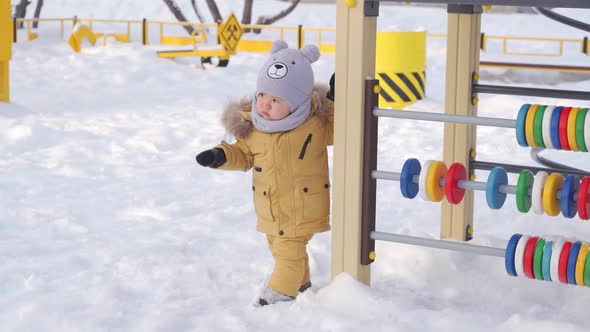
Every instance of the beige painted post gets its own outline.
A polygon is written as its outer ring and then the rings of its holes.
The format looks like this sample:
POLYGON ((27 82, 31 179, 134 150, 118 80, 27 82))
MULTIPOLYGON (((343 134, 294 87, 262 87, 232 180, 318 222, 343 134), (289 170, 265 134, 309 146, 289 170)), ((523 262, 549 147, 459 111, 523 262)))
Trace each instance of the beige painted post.
POLYGON ((10 0, 0 0, 0 102, 4 102, 8 103, 10 101, 9 86, 9 64, 12 54, 13 21, 11 17, 11 12, 10 0))
MULTIPOLYGON (((472 102, 472 80, 473 74, 479 71, 479 52, 481 25, 481 6, 460 6, 464 7, 474 7, 476 13, 449 13, 448 20, 445 108, 445 114, 472 115, 477 115, 477 107, 472 102)), ((469 238, 467 234, 473 230, 473 192, 468 190, 462 202, 456 206, 444 201, 442 205, 440 238, 452 238, 458 240, 465 240, 469 238)), ((476 126, 469 126, 461 124, 444 124, 444 144, 443 159, 447 165, 456 162, 462 163, 469 171, 470 150, 475 150, 476 138, 476 126)))
POLYGON ((367 285, 370 284, 370 266, 360 265, 362 167, 364 88, 364 79, 369 76, 374 77, 376 41, 376 17, 364 17, 363 1, 358 1, 355 7, 349 8, 343 0, 338 0, 337 4, 336 45, 336 89, 333 179, 332 236, 332 278, 342 272, 346 272, 367 285))

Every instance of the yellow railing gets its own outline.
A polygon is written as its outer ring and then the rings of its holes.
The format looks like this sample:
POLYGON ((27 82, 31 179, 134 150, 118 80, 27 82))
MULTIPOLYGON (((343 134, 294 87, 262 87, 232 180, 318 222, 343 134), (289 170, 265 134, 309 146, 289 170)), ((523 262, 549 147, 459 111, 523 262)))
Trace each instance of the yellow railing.
POLYGON ((141 25, 143 21, 135 20, 122 20, 100 19, 77 19, 77 22, 84 23, 86 22, 91 30, 93 30, 94 24, 97 23, 126 24, 126 33, 118 33, 114 32, 104 33, 96 33, 97 38, 102 37, 103 39, 103 46, 106 46, 107 37, 112 36, 116 40, 120 42, 130 42, 131 38, 131 25, 136 24, 141 25))
POLYGON ((523 37, 507 36, 491 36, 484 35, 485 44, 487 44, 487 40, 500 40, 502 43, 502 53, 506 55, 512 55, 535 56, 563 56, 564 52, 564 43, 576 43, 580 45, 580 51, 583 46, 583 40, 574 39, 554 38, 523 37), (557 52, 542 52, 538 53, 528 52, 520 52, 510 51, 508 47, 508 41, 522 41, 533 42, 554 43, 558 43, 559 51, 557 52))
POLYGON ((64 25, 66 21, 72 21, 75 19, 69 18, 57 18, 53 19, 16 19, 15 22, 17 25, 23 22, 26 28, 27 38, 28 42, 38 38, 38 33, 31 32, 31 24, 34 22, 60 22, 60 34, 61 38, 64 38, 64 25))
MULTIPOLYGON (((159 25, 159 43, 162 45, 192 45, 195 50, 198 42, 207 42, 206 28, 216 28, 217 24, 209 24, 185 22, 175 22, 153 21, 146 21, 146 28, 145 35, 148 35, 148 29, 149 25, 159 25), (193 31, 190 37, 173 35, 164 35, 164 26, 175 26, 180 27, 189 26, 193 27, 193 31)), ((145 37, 146 45, 148 42, 147 36, 145 37)))
POLYGON ((304 42, 307 38, 308 33, 315 33, 317 38, 315 43, 319 48, 321 53, 335 53, 336 48, 335 42, 331 42, 327 43, 323 42, 322 33, 326 33, 333 34, 335 37, 336 32, 336 28, 311 28, 307 27, 302 29, 303 31, 302 44, 306 44, 304 42))
POLYGON ((280 26, 258 25, 245 24, 241 26, 244 31, 278 31, 278 36, 270 40, 264 39, 253 39, 242 37, 239 42, 237 47, 237 51, 242 52, 269 52, 271 48, 273 42, 277 39, 285 40, 286 38, 285 34, 288 32, 293 32, 297 35, 299 28, 295 26, 280 26))
MULTIPOLYGON (((238 51, 247 52, 268 52, 274 40, 279 39, 286 40, 286 32, 294 32, 297 45, 301 46, 308 42, 316 44, 322 53, 335 53, 335 42, 325 42, 325 35, 337 33, 335 28, 318 28, 295 26, 242 25, 244 31, 254 30, 271 31, 278 31, 278 36, 271 39, 243 38, 238 45, 238 51)), ((488 35, 482 34, 482 50, 487 51, 489 40, 499 40, 502 44, 502 54, 507 55, 542 56, 564 56, 564 45, 570 43, 578 44, 583 54, 590 54, 588 50, 584 52, 584 39, 524 37, 488 35), (558 43, 558 52, 518 52, 510 50, 508 43, 512 41, 543 43, 558 43)), ((195 46, 199 42, 206 41, 204 33, 207 28, 217 28, 218 24, 212 23, 179 22, 149 21, 145 20, 145 24, 142 30, 143 44, 149 44, 148 37, 148 26, 153 25, 159 25, 160 44, 191 45, 195 46), (164 26, 192 26, 198 31, 191 37, 164 34, 164 26)), ((87 23, 92 30, 94 23, 126 24, 126 33, 102 33, 97 35, 105 37, 104 45, 107 36, 111 36, 120 41, 131 41, 131 25, 136 24, 142 25, 144 21, 140 20, 81 19, 63 18, 54 19, 16 19, 17 24, 23 22, 26 26, 27 40, 31 41, 39 37, 38 33, 31 31, 31 22, 60 22, 60 37, 64 38, 64 30, 65 22, 72 22, 72 26, 77 22, 87 23)), ((446 38, 446 34, 428 33, 427 36, 433 38, 446 38)))

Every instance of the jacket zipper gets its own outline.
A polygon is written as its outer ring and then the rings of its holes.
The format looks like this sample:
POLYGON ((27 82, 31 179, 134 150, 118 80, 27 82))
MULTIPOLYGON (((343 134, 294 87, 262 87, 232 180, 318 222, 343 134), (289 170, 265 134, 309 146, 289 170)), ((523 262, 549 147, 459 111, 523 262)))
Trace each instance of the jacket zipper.
POLYGON ((300 153, 299 158, 301 160, 303 160, 305 155, 308 144, 311 143, 312 136, 311 132, 307 137, 307 138, 300 153))

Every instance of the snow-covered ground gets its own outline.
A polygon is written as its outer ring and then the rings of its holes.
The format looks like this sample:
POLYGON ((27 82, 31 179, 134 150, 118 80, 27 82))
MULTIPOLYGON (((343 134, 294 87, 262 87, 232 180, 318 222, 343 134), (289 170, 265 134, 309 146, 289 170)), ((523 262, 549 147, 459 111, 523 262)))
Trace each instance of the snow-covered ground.
MULTIPOLYGON (((372 285, 370 289, 344 274, 330 281, 330 232, 316 235, 309 246, 313 288, 293 302, 255 309, 251 305, 273 270, 264 235, 255 232, 255 216, 250 194, 250 174, 203 169, 194 162, 194 155, 226 138, 219 120, 222 104, 253 92, 256 74, 266 54, 239 54, 231 58, 228 68, 201 68, 196 59, 168 60, 156 58, 157 45, 141 46, 138 35, 130 45, 110 42, 106 48, 85 45, 78 55, 57 35, 58 28, 42 23, 40 40, 15 43, 11 65, 11 104, 0 104, 0 243, 0 331, 488 331, 588 331, 589 288, 507 277, 502 259, 382 242, 377 242, 377 260, 372 266, 372 285)), ((590 241, 590 225, 576 217, 572 220, 518 213, 512 195, 501 210, 488 209, 483 192, 475 194, 475 244, 503 247, 514 232, 590 241)), ((442 159, 442 124, 383 118, 380 122, 379 170, 399 171, 406 158, 442 159)), ((395 182, 378 182, 377 230, 434 238, 438 238, 440 204, 403 199, 395 182)), ((45 2, 44 17, 142 18, 174 20, 162 1, 54 0, 45 2)), ((585 34, 538 16, 485 14, 481 30, 496 35, 580 38, 585 34)), ((446 33, 446 11, 437 9, 382 6, 378 29, 446 33)), ((531 165, 528 149, 517 146, 513 129, 479 127, 477 159, 531 165)), ((445 39, 428 38, 426 99, 410 107, 414 110, 444 112, 445 39)), ((509 84, 571 90, 590 91, 590 77, 561 83, 557 74, 494 70, 495 84, 509 84)), ((492 95, 480 95, 479 114, 514 119, 520 105, 527 102, 564 105, 589 106, 587 101, 492 95)), ((325 27, 335 27, 335 5, 302 4, 280 24, 325 27)), ((590 159, 585 154, 554 151, 547 155, 587 170, 590 159)), ((317 81, 327 81, 334 68, 334 54, 324 54, 314 66, 317 81)), ((278 1, 257 0, 254 15, 272 14, 287 4, 278 1)), ((572 65, 590 66, 590 59, 576 51, 556 60, 572 65)), ((217 0, 225 16, 233 5, 240 14, 241 3, 217 0)), ((589 10, 562 10, 581 20, 590 21, 589 10)), ((482 58, 501 60, 498 54, 482 54, 482 58)), ((189 14, 190 1, 178 1, 189 14)), ((487 172, 477 172, 483 182, 487 172)))

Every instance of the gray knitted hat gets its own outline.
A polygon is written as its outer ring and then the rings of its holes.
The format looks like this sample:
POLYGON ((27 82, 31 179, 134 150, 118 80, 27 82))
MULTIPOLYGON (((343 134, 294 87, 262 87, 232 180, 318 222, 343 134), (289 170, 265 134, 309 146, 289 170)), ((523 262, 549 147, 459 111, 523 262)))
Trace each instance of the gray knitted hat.
POLYGON ((312 45, 308 45, 299 50, 295 49, 289 49, 287 43, 282 40, 277 40, 272 45, 270 58, 263 65, 258 75, 257 82, 256 93, 265 92, 284 99, 288 102, 291 112, 295 112, 300 105, 311 97, 314 81, 314 76, 311 64, 319 59, 320 54, 317 46, 312 45))

